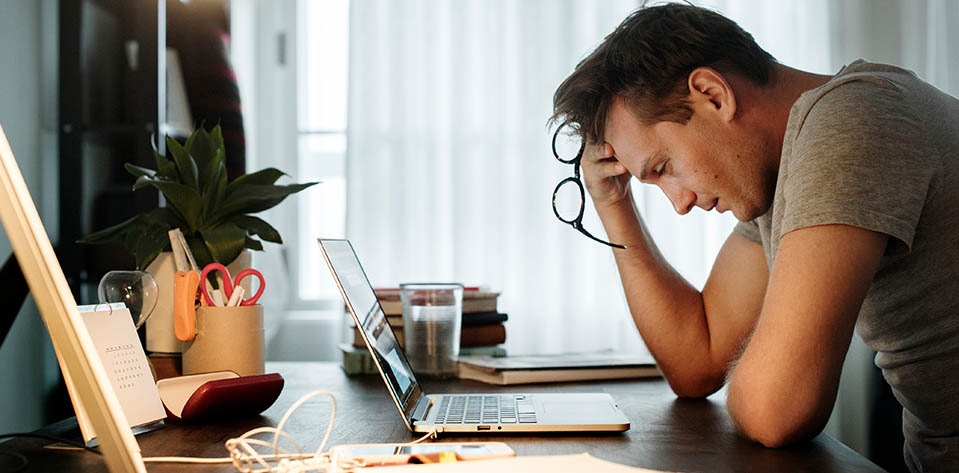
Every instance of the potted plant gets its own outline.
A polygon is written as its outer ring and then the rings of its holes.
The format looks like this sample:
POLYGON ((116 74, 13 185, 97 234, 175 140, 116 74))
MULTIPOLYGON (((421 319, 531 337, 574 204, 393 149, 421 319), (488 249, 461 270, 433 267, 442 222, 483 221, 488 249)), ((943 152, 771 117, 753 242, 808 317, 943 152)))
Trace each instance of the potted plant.
POLYGON ((173 331, 173 282, 176 269, 169 252, 158 258, 170 245, 168 230, 180 228, 200 269, 212 262, 224 263, 233 274, 250 265, 249 253, 243 250, 263 250, 261 240, 282 244, 280 233, 265 221, 252 215, 273 207, 289 196, 317 183, 278 185, 274 184, 285 173, 273 168, 268 168, 228 181, 225 163, 225 149, 220 127, 216 126, 209 132, 200 127, 183 143, 167 137, 167 157, 155 152, 156 170, 128 164, 124 168, 137 178, 132 190, 154 187, 165 197, 165 205, 89 235, 78 242, 96 244, 120 239, 135 258, 138 269, 151 273, 159 286, 159 300, 152 316, 147 320, 146 349, 152 352, 179 353, 187 347, 175 338, 173 331))
POLYGON ((290 195, 316 184, 312 182, 301 184, 278 185, 274 184, 284 173, 274 168, 269 168, 245 175, 228 182, 225 164, 225 148, 219 125, 208 132, 200 126, 183 144, 168 136, 167 141, 168 157, 155 152, 157 170, 126 163, 124 168, 137 178, 132 190, 154 187, 165 197, 165 206, 138 215, 114 226, 92 233, 78 243, 98 244, 120 239, 135 258, 138 269, 146 269, 160 253, 170 247, 168 231, 180 227, 200 268, 215 261, 226 265, 235 260, 244 249, 263 251, 261 240, 276 243, 283 243, 279 232, 265 221, 252 215, 273 207, 290 195))

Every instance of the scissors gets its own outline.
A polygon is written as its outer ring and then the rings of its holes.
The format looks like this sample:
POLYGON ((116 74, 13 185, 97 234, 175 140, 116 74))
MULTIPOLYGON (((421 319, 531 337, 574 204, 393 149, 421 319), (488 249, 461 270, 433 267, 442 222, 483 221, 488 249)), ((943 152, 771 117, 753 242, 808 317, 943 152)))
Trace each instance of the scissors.
POLYGON ((223 265, 219 263, 209 263, 202 271, 200 275, 200 290, 205 301, 211 306, 217 305, 209 294, 206 282, 210 272, 220 271, 223 280, 222 284, 222 288, 227 299, 232 296, 235 288, 240 286, 241 281, 246 277, 251 275, 259 279, 259 288, 255 295, 250 298, 241 300, 240 305, 245 306, 254 305, 262 294, 265 287, 265 280, 262 274, 258 270, 252 269, 246 269, 239 272, 234 280, 231 280, 231 276, 227 268, 223 265))

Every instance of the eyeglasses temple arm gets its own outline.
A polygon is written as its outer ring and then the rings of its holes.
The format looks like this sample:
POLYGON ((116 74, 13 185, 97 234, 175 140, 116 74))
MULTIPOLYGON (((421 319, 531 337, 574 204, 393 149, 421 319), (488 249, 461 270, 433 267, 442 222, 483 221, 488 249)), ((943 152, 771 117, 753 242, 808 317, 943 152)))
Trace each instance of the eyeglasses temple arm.
POLYGON ((616 244, 604 241, 592 235, 587 231, 580 225, 573 225, 579 232, 591 239, 598 242, 611 247, 622 249, 627 249, 627 247, 623 245, 616 244))

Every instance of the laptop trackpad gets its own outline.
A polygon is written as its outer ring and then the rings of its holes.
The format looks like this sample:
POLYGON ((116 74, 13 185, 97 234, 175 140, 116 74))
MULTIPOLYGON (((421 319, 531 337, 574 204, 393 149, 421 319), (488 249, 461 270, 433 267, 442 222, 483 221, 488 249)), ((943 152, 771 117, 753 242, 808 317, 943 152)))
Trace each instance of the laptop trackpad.
POLYGON ((551 400, 542 402, 542 407, 548 417, 553 421, 561 419, 565 422, 570 423, 596 423, 599 421, 618 418, 617 412, 610 403, 602 401, 553 401, 551 400))

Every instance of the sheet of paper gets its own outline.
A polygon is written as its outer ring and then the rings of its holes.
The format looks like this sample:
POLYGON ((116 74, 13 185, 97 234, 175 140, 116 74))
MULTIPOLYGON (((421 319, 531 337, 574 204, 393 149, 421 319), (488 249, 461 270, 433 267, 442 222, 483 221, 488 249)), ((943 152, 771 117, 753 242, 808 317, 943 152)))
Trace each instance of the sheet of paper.
MULTIPOLYGON (((154 423, 167 417, 156 384, 151 373, 150 366, 136 332, 131 314, 123 303, 79 306, 78 309, 97 350, 97 354, 107 373, 124 413, 131 427, 154 423)), ((96 436, 85 412, 71 391, 71 396, 85 442, 88 442, 96 436)), ((72 381, 67 379, 67 386, 72 391, 72 381)))
POLYGON ((440 473, 450 472, 461 473, 523 473, 543 471, 553 473, 579 473, 583 472, 598 473, 652 473, 656 471, 623 465, 596 458, 586 453, 581 454, 546 456, 522 456, 509 458, 474 461, 465 461, 446 463, 386 466, 358 469, 356 471, 375 473, 433 472, 440 473))

